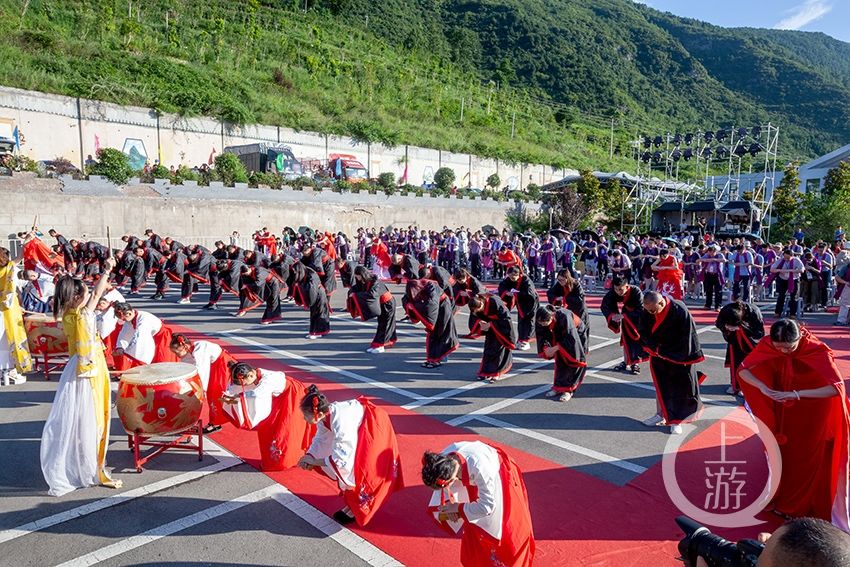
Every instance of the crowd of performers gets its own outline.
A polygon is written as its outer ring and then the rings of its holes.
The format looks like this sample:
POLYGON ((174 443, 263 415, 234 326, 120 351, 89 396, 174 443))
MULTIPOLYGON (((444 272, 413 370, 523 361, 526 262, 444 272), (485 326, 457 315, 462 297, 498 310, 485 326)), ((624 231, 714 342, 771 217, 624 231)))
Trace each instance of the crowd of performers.
MULTIPOLYGON (((348 294, 346 305, 351 317, 377 322, 376 334, 366 351, 377 354, 396 344, 396 301, 386 284, 405 284, 401 302, 407 320, 426 329, 424 368, 438 368, 459 345, 454 315, 463 307, 469 312, 467 337, 485 339, 478 379, 489 381, 503 379, 511 369, 513 350, 528 350, 535 341, 539 356, 554 361, 554 381, 547 395, 565 403, 577 393, 587 372, 590 326, 583 282, 571 265, 557 270, 542 300, 526 262, 506 257, 499 285, 488 287, 466 267, 448 268, 374 237, 369 250, 371 268, 360 263, 362 256, 337 249, 338 239, 330 233, 296 235, 284 253, 259 243, 252 251, 217 242, 213 251, 196 244, 187 246, 148 230, 143 238, 124 236, 125 248, 113 254, 100 244, 69 241, 52 230, 57 245, 50 247, 30 232, 23 253, 24 268, 54 285, 50 306, 65 328, 71 350, 42 439, 42 468, 53 495, 92 484, 121 485, 104 472, 109 408, 109 368, 124 370, 143 364, 181 360, 196 365, 207 395, 206 432, 212 432, 225 423, 256 431, 264 470, 278 470, 296 466, 323 474, 337 483, 346 505, 333 516, 342 523, 366 524, 384 501, 403 486, 400 457, 392 424, 386 412, 364 398, 330 403, 315 386, 306 386, 286 374, 238 363, 218 344, 173 333, 161 319, 128 303, 120 288, 136 294, 153 279, 156 299, 165 298, 171 282, 180 285, 179 303, 189 303, 202 283, 210 287, 205 309, 216 309, 224 292, 239 296, 238 317, 262 306, 261 324, 280 319, 283 302, 310 309, 308 340, 330 333, 330 300, 338 279, 348 294), (70 435, 87 430, 98 443, 81 448, 70 435)), ((743 394, 749 407, 778 438, 785 464, 773 504, 778 514, 827 518, 847 532, 848 446, 850 431, 846 392, 829 348, 793 319, 779 319, 766 334, 759 307, 740 298, 721 308, 715 324, 726 339, 731 394, 743 394)), ((534 551, 530 513, 521 474, 507 453, 483 443, 458 443, 423 457, 422 481, 436 491, 430 507, 439 522, 456 532, 463 528, 463 565, 479 565, 481 556, 497 557, 506 565, 529 565, 534 551)), ((643 422, 649 427, 666 426, 674 435, 701 413, 700 384, 705 377, 696 367, 704 358, 693 317, 683 302, 664 285, 641 289, 628 274, 614 270, 600 307, 610 329, 619 335, 624 358, 617 370, 638 374, 646 361, 656 390, 657 413, 643 422)), ((0 249, 0 292, 4 292, 4 338, 10 364, 25 373, 32 365, 20 336, 21 309, 13 274, 19 259, 0 249)), ((661 254, 656 268, 680 269, 661 254)))

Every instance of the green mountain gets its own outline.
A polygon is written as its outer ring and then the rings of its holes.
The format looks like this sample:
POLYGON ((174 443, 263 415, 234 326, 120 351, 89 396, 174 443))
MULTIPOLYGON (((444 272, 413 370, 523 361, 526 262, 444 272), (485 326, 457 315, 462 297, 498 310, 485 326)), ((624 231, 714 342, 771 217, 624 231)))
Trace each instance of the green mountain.
POLYGON ((641 132, 658 133, 771 123, 780 125, 782 158, 809 158, 850 141, 850 45, 820 34, 754 29, 726 29, 665 14, 629 0, 217 0, 0 0, 0 84, 149 107, 189 115, 209 114, 234 123, 265 123, 346 135, 384 145, 413 144, 519 161, 583 168, 634 170, 629 141, 641 132))

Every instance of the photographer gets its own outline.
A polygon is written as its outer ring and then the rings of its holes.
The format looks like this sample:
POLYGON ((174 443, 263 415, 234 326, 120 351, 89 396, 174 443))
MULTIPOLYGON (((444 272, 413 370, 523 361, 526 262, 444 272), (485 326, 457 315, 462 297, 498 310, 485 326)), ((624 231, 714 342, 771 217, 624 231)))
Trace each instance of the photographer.
MULTIPOLYGON (((710 567, 714 565, 754 565, 758 567, 844 567, 850 564, 850 536, 827 521, 815 518, 799 518, 790 521, 778 528, 773 534, 763 533, 757 539, 765 545, 761 551, 730 560, 729 549, 733 544, 704 531, 701 535, 691 534, 679 546, 685 557, 685 564, 700 567, 710 567), (707 544, 710 538, 714 540, 707 544)), ((738 549, 744 549, 739 542, 738 549)))

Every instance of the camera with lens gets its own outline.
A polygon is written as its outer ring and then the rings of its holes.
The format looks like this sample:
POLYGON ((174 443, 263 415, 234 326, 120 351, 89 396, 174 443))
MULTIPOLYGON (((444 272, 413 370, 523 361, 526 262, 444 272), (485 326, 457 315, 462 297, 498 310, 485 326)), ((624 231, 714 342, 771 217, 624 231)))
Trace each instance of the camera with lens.
POLYGON ((705 527, 685 516, 678 516, 676 522, 686 535, 678 544, 678 549, 685 566, 690 567, 695 567, 697 563, 697 558, 701 557, 709 567, 754 567, 757 563, 764 546, 756 540, 746 539, 734 543, 712 533, 705 527))

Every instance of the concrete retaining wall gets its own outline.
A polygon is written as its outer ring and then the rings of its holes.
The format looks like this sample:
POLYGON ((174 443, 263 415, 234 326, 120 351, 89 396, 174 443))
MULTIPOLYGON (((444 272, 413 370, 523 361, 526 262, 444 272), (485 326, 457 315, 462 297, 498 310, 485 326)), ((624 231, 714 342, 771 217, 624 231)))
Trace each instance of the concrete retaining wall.
POLYGON ((485 225, 505 226, 505 213, 515 204, 467 199, 377 195, 307 191, 158 185, 136 185, 117 187, 106 181, 95 178, 89 181, 38 179, 33 174, 19 173, 12 177, 0 177, 0 244, 5 246, 14 234, 28 228, 37 215, 39 227, 45 231, 53 227, 70 238, 83 237, 103 241, 108 227, 114 240, 127 233, 139 235, 147 227, 184 241, 201 242, 210 246, 214 240, 228 236, 234 230, 245 236, 266 225, 277 233, 285 226, 342 230, 352 236, 359 227, 401 226, 416 225, 423 229, 466 226, 477 229, 485 225))
POLYGON ((370 177, 376 178, 380 173, 393 172, 398 180, 404 176, 406 155, 408 182, 418 186, 433 180, 434 173, 441 167, 451 167, 455 172, 457 186, 483 188, 489 175, 497 172, 503 185, 522 189, 530 183, 541 185, 561 179, 573 170, 556 170, 550 166, 511 164, 469 155, 412 146, 384 147, 378 144, 361 144, 349 138, 297 131, 283 126, 255 125, 235 126, 207 118, 187 118, 176 115, 162 114, 147 108, 122 106, 96 101, 4 87, 0 87, 0 118, 13 119, 25 138, 20 151, 34 160, 47 160, 62 156, 81 167, 87 155, 95 155, 97 147, 113 147, 132 155, 140 155, 152 163, 158 159, 167 167, 183 164, 191 167, 207 163, 212 153, 219 153, 227 146, 261 142, 280 142, 290 145, 297 159, 326 159, 330 153, 354 154, 369 170, 370 177))

